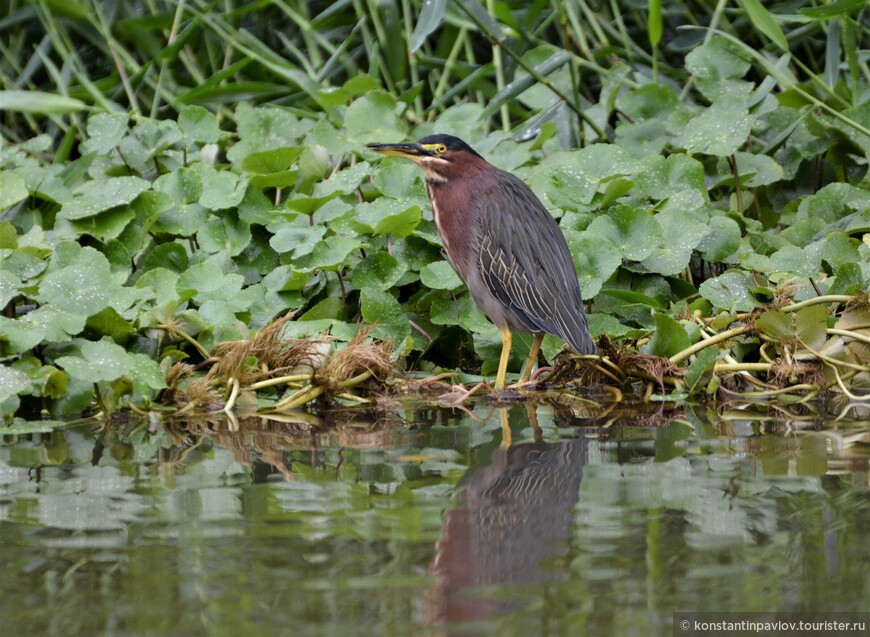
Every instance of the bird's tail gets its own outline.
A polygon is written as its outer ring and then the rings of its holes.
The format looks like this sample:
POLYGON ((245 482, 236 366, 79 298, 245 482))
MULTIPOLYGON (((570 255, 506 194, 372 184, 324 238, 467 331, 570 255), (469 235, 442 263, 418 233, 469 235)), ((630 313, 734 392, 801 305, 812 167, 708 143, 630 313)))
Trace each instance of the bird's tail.
POLYGON ((591 355, 597 353, 597 348, 589 331, 585 312, 581 311, 579 315, 579 320, 575 321, 571 328, 564 334, 560 334, 569 346, 576 354, 583 355, 591 355))

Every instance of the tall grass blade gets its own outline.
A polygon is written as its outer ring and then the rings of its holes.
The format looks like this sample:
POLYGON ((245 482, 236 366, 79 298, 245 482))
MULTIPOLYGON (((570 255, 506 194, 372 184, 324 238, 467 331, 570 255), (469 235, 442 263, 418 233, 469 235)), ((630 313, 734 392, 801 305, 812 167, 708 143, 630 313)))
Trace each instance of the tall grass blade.
POLYGON ((411 37, 410 49, 411 53, 415 53, 422 45, 428 36, 436 30, 443 22, 446 6, 446 0, 425 0, 418 20, 411 37))
POLYGON ((739 4, 743 7, 754 26, 782 50, 787 51, 789 50, 788 42, 781 28, 771 13, 757 0, 739 0, 739 4))
POLYGON ((68 114, 82 111, 88 109, 87 104, 75 98, 38 91, 6 90, 0 92, 0 110, 39 114, 68 114))
POLYGON ((839 76, 839 70, 841 54, 841 20, 831 20, 828 25, 828 31, 826 41, 824 77, 825 83, 832 89, 836 86, 839 76))

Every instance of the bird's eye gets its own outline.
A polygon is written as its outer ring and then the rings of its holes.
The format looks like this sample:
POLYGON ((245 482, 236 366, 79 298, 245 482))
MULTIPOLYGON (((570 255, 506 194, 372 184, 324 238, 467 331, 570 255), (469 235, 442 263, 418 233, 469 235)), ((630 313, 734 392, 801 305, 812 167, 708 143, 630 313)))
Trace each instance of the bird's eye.
POLYGON ((447 149, 445 144, 438 144, 435 148, 436 153, 441 154, 445 153, 447 149))

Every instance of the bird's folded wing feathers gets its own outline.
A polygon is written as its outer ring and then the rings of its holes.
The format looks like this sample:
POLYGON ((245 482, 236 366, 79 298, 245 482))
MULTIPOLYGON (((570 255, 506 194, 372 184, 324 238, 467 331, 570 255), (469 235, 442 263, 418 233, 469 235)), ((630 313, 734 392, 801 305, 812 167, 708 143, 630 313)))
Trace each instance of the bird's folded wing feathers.
POLYGON ((591 348, 574 266, 557 223, 525 184, 509 175, 501 185, 501 191, 509 194, 512 203, 508 205, 499 197, 486 197, 481 210, 479 264, 481 278, 495 297, 510 310, 517 321, 531 331, 542 331, 560 336, 574 349, 584 353, 591 348))

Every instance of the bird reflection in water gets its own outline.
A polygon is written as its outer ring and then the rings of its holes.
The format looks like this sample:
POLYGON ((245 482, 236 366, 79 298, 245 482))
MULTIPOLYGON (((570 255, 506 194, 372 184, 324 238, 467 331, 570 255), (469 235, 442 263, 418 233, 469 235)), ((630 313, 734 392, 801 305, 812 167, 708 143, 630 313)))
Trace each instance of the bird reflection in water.
MULTIPOLYGON (((587 457, 587 441, 582 439, 553 444, 543 443, 533 405, 514 412, 513 416, 527 416, 535 432, 535 442, 515 444, 504 443, 494 451, 490 465, 474 469, 464 479, 466 484, 457 497, 458 504, 446 512, 430 573, 438 578, 427 601, 427 618, 432 624, 447 625, 490 618, 524 607, 517 596, 494 595, 492 587, 513 585, 525 587, 566 580, 565 570, 556 568, 556 562, 568 555, 574 509, 579 497, 579 490, 587 457)), ((499 410, 503 431, 509 433, 507 408, 499 410)))

